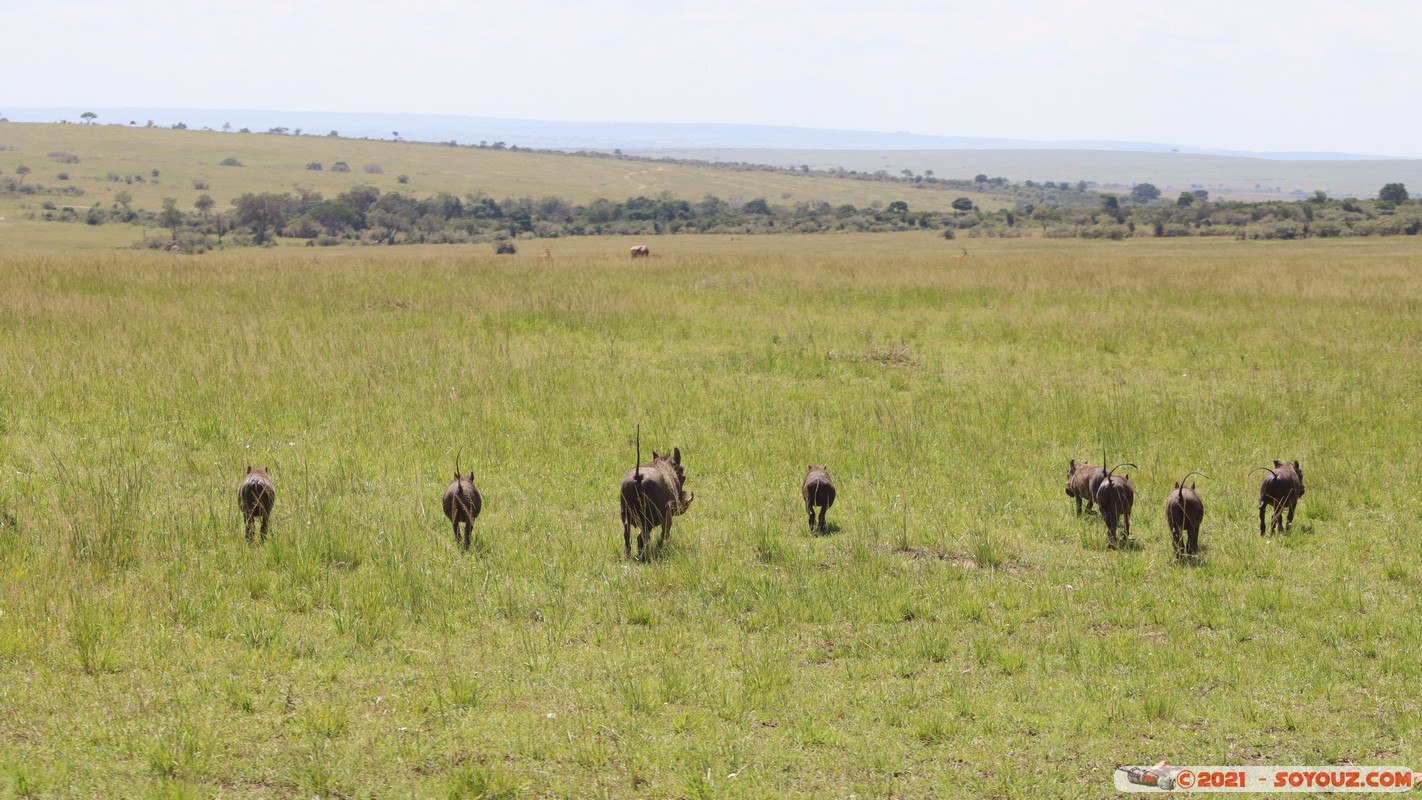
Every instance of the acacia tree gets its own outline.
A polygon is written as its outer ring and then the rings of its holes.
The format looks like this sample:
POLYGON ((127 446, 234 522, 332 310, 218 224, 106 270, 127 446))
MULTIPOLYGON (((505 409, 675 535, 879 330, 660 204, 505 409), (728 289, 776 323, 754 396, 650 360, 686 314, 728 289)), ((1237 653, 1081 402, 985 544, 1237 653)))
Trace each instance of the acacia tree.
POLYGON ((268 239, 268 232, 285 224, 287 217, 290 198, 285 195, 270 193, 253 194, 248 192, 233 200, 238 224, 252 228, 256 244, 265 244, 268 239))
POLYGON ((1399 182, 1385 184, 1380 191, 1378 197, 1379 200, 1398 204, 1405 202, 1410 198, 1408 192, 1404 184, 1399 182))
POLYGON ((86 111, 80 115, 86 124, 93 124, 93 121, 97 118, 97 114, 91 111, 86 111))
POLYGON ((16 173, 19 177, 19 181, 17 185, 22 185, 25 177, 27 175, 31 172, 30 167, 23 165, 21 165, 16 168, 16 173))

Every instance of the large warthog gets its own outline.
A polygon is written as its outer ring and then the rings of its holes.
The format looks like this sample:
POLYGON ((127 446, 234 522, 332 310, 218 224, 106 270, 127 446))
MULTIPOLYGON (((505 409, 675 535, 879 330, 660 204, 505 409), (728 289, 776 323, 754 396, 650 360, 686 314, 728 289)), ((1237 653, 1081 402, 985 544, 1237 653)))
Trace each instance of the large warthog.
POLYGON ((1130 534, 1130 518, 1134 501, 1134 488, 1129 479, 1129 475, 1120 476, 1114 474, 1115 470, 1125 466, 1137 466, 1129 463, 1123 463, 1106 471, 1096 490, 1095 497, 1102 519, 1106 526, 1108 535, 1108 548, 1115 549, 1118 543, 1117 534, 1118 525, 1123 523, 1124 530, 1120 538, 1121 543, 1127 540, 1130 534))
POLYGON ((451 522, 455 541, 466 551, 470 549, 472 541, 472 526, 482 510, 482 498, 474 483, 474 475, 472 471, 466 476, 461 475, 457 461, 454 477, 443 493, 442 504, 444 514, 451 522), (464 530, 461 536, 461 524, 464 530))
POLYGON ((254 522, 257 517, 261 518, 260 534, 263 542, 267 536, 269 520, 275 501, 275 491, 273 483, 266 468, 254 468, 248 464, 246 473, 238 488, 238 504, 244 518, 246 538, 250 543, 254 537, 254 522))
POLYGON ((661 526, 658 548, 667 540, 674 516, 685 514, 694 498, 694 493, 689 495, 684 492, 685 475, 679 449, 675 447, 672 456, 660 455, 654 450, 651 464, 637 466, 625 473, 620 489, 621 518, 624 529, 624 553, 631 556, 631 526, 640 528, 637 540, 639 557, 645 558, 648 554, 651 528, 661 526))
POLYGON ((1172 492, 1168 495, 1165 505, 1165 512, 1172 538, 1173 548, 1176 558, 1199 555, 1199 528, 1204 515, 1204 506, 1196 490, 1196 484, 1192 482, 1187 485, 1185 481, 1192 475, 1203 473, 1191 472, 1176 483, 1172 492))
POLYGON ((810 465, 802 485, 802 496, 804 500, 811 532, 824 533, 826 528, 826 512, 834 503, 836 496, 836 490, 825 465, 810 465), (815 510, 817 506, 819 510, 817 521, 815 510))
POLYGON ((1067 497, 1075 498, 1077 516, 1081 516, 1083 512, 1083 500, 1086 504, 1086 511, 1091 512, 1096 492, 1106 473, 1105 467, 1091 465, 1087 462, 1077 463, 1074 459, 1069 462, 1066 489, 1067 497))
POLYGON ((1270 473, 1260 486, 1259 503, 1260 535, 1265 535, 1265 521, 1266 507, 1272 506, 1274 510, 1269 528, 1270 534, 1276 530, 1282 531, 1291 528, 1298 500, 1304 493, 1303 472, 1297 460, 1292 463, 1274 460, 1272 469, 1268 467, 1260 467, 1253 471, 1265 471, 1270 473), (1284 522, 1283 513, 1287 508, 1287 523, 1284 522))

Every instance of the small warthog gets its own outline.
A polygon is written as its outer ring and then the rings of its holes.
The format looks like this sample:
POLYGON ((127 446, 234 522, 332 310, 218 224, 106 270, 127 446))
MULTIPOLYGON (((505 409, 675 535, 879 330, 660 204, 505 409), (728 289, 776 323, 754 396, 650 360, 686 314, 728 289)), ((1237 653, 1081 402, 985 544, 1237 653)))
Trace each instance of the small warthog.
POLYGON ((466 476, 461 476, 457 462, 453 479, 444 492, 442 499, 443 513, 451 521, 455 541, 467 552, 471 546, 473 520, 478 518, 482 508, 482 498, 474 483, 474 475, 472 471, 466 476), (464 527, 461 537, 461 523, 464 527))
POLYGON ((1297 502, 1305 492, 1303 480, 1303 472, 1297 460, 1291 463, 1274 460, 1272 469, 1268 467, 1260 467, 1253 471, 1266 471, 1270 473, 1260 487, 1259 502, 1260 536, 1265 535, 1265 507, 1272 506, 1274 510, 1269 529, 1270 534, 1276 530, 1284 531, 1290 528, 1294 519, 1297 502), (1283 512, 1287 508, 1287 525, 1284 521, 1283 512))
POLYGON ((1193 556, 1199 554, 1199 528, 1204 515, 1204 506, 1197 492, 1195 483, 1184 483, 1190 476, 1201 473, 1191 472, 1175 484, 1173 491, 1168 495, 1165 506, 1165 512, 1172 538, 1174 552, 1177 558, 1187 555, 1193 556))
POLYGON ((811 531, 822 533, 826 530, 825 515, 836 499, 836 490, 825 465, 810 465, 802 485, 802 492, 811 531), (816 521, 815 507, 819 508, 818 521, 816 521))
POLYGON ((1074 459, 1069 462, 1066 489, 1067 497, 1075 498, 1077 516, 1081 516, 1083 512, 1082 504, 1084 499, 1086 505, 1086 511, 1091 512, 1096 492, 1107 471, 1103 467, 1091 465, 1087 462, 1077 463, 1074 459))
POLYGON ((654 450, 651 464, 639 465, 625 474, 620 489, 621 518, 624 529, 624 551, 627 556, 631 555, 630 529, 634 525, 639 528, 637 543, 640 557, 647 558, 651 528, 661 526, 658 548, 667 540, 674 516, 685 514, 695 496, 684 492, 685 475, 679 449, 675 447, 672 456, 659 455, 654 450))
POLYGON ((1127 463, 1118 465, 1106 471, 1096 490, 1095 498, 1108 534, 1108 547, 1114 550, 1117 546, 1117 533, 1118 523, 1124 523, 1124 531, 1121 537, 1122 542, 1128 539, 1130 534, 1130 520, 1134 499, 1134 488, 1129 479, 1129 475, 1118 476, 1113 473, 1122 466, 1136 466, 1127 463))
POLYGON ((274 504, 275 496, 274 485, 266 468, 254 468, 248 464, 246 474, 239 486, 238 495, 238 504, 244 518, 246 537, 249 542, 254 538, 254 521, 257 516, 261 518, 260 534, 263 542, 267 536, 269 520, 274 504))

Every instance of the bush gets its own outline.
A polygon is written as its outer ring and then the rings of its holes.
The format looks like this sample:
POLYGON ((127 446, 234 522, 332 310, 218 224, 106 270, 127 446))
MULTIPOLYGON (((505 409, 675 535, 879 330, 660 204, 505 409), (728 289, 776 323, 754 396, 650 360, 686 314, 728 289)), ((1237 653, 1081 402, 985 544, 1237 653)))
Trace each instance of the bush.
POLYGON ((306 166, 306 170, 317 171, 322 171, 323 167, 322 162, 308 162, 306 166))
POLYGON ((369 163, 363 166, 364 172, 368 174, 380 174, 384 171, 379 163, 369 163))
POLYGON ((343 161, 338 161, 332 164, 331 172, 346 173, 351 171, 347 163, 343 161))
POLYGON ((397 182, 401 184, 408 184, 409 180, 409 175, 402 174, 397 177, 397 182))
POLYGON ((501 240, 495 244, 495 254, 502 255, 516 254, 517 250, 514 242, 507 240, 501 240))
POLYGON ((204 191, 210 189, 210 185, 205 181, 198 179, 194 179, 192 183, 194 190, 204 191))
POLYGON ((222 160, 220 163, 223 166, 239 167, 242 166, 241 162, 234 157, 229 157, 222 160))

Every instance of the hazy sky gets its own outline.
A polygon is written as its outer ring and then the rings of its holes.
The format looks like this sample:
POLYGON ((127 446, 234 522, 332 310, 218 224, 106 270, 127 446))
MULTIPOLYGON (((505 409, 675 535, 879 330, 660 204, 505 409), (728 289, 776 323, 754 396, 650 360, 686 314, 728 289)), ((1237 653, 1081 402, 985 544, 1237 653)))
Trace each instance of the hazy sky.
POLYGON ((1422 108, 1416 87, 1422 72, 1422 2, 1394 0, 1358 4, 1329 0, 1202 0, 1165 4, 1122 0, 872 1, 726 0, 721 2, 393 0, 0 0, 6 34, 0 50, 0 115, 9 107, 149 107, 429 113, 573 121, 745 123, 1032 139, 1114 139, 1250 150, 1328 151, 1422 157, 1422 108))

